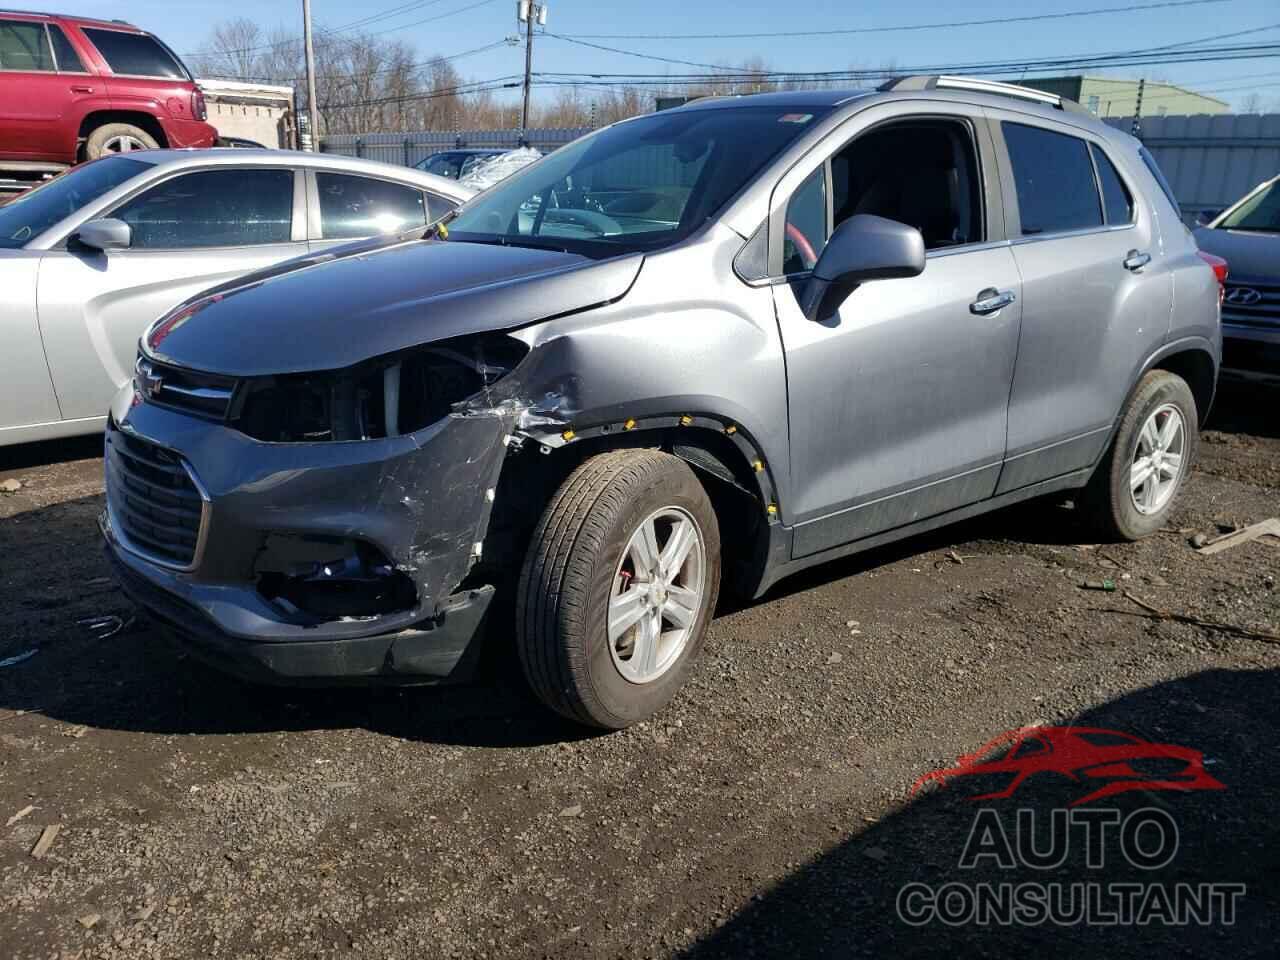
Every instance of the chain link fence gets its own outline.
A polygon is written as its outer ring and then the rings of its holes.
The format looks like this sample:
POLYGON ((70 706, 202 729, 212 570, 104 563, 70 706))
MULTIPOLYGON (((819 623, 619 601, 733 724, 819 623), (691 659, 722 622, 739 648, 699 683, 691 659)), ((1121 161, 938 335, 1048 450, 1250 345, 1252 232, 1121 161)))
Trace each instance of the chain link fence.
POLYGON ((520 130, 490 130, 447 132, 374 133, 324 136, 320 143, 320 151, 408 166, 413 166, 435 152, 456 148, 514 149, 523 143, 547 153, 590 132, 591 127, 558 129, 529 129, 522 135, 520 130))

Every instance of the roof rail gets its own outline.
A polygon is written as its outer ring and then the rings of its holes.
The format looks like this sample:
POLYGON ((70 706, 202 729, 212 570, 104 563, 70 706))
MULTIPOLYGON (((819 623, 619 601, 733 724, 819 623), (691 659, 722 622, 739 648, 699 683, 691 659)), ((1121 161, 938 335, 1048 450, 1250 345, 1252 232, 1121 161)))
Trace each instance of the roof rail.
POLYGON ((894 91, 898 92, 943 89, 964 90, 1006 96, 1038 103, 1064 111, 1092 115, 1088 110, 1074 100, 1025 86, 978 78, 944 75, 916 75, 887 81, 877 89, 882 92, 894 91))

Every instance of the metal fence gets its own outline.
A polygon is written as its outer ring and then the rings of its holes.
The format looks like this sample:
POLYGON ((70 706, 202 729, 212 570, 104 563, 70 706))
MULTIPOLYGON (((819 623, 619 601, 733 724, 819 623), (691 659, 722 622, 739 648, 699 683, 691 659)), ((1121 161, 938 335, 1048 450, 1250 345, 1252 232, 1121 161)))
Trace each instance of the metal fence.
MULTIPOLYGON (((1187 223, 1192 224, 1199 213, 1223 209, 1262 181, 1280 174, 1280 114, 1229 114, 1150 117, 1142 120, 1141 139, 1156 158, 1174 190, 1187 223)), ((448 132, 422 132, 390 134, 333 135, 322 138, 322 151, 411 166, 435 151, 456 147, 515 148, 522 138, 518 130, 448 132)), ((525 142, 544 151, 552 150, 590 132, 590 128, 527 130, 525 142)), ((1128 132, 1132 118, 1108 118, 1106 122, 1128 132)))
MULTIPOLYGON (((1142 119, 1140 137, 1156 159, 1178 198, 1185 222, 1191 225, 1199 213, 1222 210, 1263 181, 1280 175, 1280 114, 1225 114, 1152 117, 1142 119)), ((1107 123, 1129 132, 1133 119, 1110 118, 1107 123)))
MULTIPOLYGON (((323 136, 320 145, 320 151, 409 166, 413 166, 432 153, 458 147, 513 149, 521 144, 520 130, 483 130, 452 132, 373 133, 323 136)), ((523 134, 525 143, 544 152, 555 149, 589 132, 591 128, 570 128, 566 129, 530 129, 523 134)))

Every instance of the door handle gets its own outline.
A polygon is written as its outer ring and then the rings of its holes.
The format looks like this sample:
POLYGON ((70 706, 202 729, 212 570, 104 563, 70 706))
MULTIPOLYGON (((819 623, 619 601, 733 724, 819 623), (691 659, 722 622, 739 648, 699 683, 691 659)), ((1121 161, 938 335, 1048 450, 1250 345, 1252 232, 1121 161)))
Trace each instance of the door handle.
POLYGON ((979 292, 977 299, 970 304, 970 312, 976 315, 988 315, 994 313, 1015 302, 1017 296, 1011 291, 1000 291, 995 288, 987 288, 979 292))
POLYGON ((1124 268, 1132 272, 1136 272, 1140 270, 1152 260, 1150 253, 1140 252, 1135 249, 1129 251, 1123 263, 1124 268))
POLYGON ((70 89, 75 93, 79 93, 90 94, 94 92, 94 88, 86 85, 72 85, 70 89))

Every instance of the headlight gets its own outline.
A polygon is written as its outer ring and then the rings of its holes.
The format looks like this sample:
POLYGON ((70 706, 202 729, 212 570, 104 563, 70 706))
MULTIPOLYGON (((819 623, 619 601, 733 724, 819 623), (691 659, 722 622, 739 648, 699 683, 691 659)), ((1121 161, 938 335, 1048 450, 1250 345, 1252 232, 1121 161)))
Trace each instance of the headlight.
POLYGON ((335 372, 255 378, 242 382, 229 418, 234 426, 253 438, 270 442, 316 442, 378 439, 415 432, 446 416, 454 406, 501 379, 523 359, 529 348, 518 340, 498 334, 485 334, 436 343, 386 356, 335 372))

